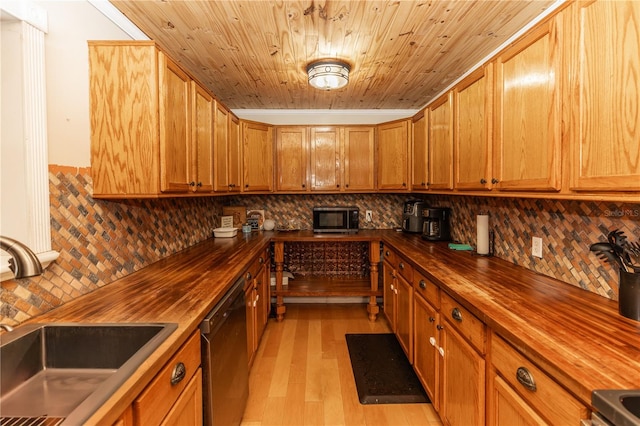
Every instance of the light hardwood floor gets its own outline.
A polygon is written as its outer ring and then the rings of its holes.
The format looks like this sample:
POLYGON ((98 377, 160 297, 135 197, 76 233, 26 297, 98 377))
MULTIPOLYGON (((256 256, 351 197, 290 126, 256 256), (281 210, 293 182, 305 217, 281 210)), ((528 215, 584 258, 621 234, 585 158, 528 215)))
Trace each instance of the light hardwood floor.
POLYGON ((242 425, 246 426, 261 425, 365 425, 369 426, 402 425, 442 425, 431 404, 403 404, 361 405, 358 398, 345 339, 345 333, 355 333, 390 332, 388 324, 381 314, 375 323, 367 319, 366 305, 346 304, 288 304, 284 321, 279 323, 270 317, 250 374, 250 394, 242 425))

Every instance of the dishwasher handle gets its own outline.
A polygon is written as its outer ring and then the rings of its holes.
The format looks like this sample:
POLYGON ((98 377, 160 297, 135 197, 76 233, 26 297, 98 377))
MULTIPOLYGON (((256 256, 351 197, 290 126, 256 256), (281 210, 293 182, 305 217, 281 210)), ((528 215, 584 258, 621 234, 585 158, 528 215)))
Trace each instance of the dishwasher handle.
POLYGON ((200 324, 200 330, 203 335, 209 335, 219 328, 222 323, 224 323, 229 315, 229 311, 232 307, 238 296, 244 296, 244 286, 245 280, 241 278, 236 281, 236 282, 231 289, 226 292, 223 298, 207 315, 200 324))

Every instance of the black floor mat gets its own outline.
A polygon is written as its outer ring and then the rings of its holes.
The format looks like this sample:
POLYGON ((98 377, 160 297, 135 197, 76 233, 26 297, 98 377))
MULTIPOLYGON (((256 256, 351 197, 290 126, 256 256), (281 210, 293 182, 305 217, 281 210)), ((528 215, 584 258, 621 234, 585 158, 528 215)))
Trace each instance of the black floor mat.
POLYGON ((430 402, 423 388, 406 357, 394 334, 345 334, 360 403, 365 404, 420 403, 430 402))

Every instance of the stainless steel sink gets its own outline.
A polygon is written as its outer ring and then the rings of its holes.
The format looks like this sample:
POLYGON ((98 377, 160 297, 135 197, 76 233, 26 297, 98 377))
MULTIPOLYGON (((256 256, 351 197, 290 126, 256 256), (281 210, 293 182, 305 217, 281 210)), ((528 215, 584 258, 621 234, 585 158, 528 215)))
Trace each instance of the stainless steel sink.
POLYGON ((11 332, 0 335, 0 424, 9 424, 9 418, 47 419, 47 424, 80 425, 104 403, 157 347, 178 327, 175 323, 157 323, 133 324, 36 324, 22 326, 11 332))
POLYGON ((640 426, 640 389, 632 389, 630 390, 594 390, 592 393, 592 404, 599 414, 612 424, 618 426, 640 426))

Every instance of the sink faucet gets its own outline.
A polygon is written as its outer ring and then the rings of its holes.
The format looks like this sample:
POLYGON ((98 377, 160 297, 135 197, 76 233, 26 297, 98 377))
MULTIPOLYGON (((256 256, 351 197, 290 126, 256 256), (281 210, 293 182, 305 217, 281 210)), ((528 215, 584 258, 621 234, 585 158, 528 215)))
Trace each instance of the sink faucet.
POLYGON ((39 275, 41 275, 43 271, 42 266, 39 260, 32 250, 22 243, 9 237, 0 236, 0 248, 10 254, 12 257, 9 261, 9 269, 15 274, 15 278, 17 279, 39 275))
POLYGON ((13 327, 9 326, 10 325, 0 323, 0 329, 4 329, 5 331, 9 332, 13 331, 13 327))

